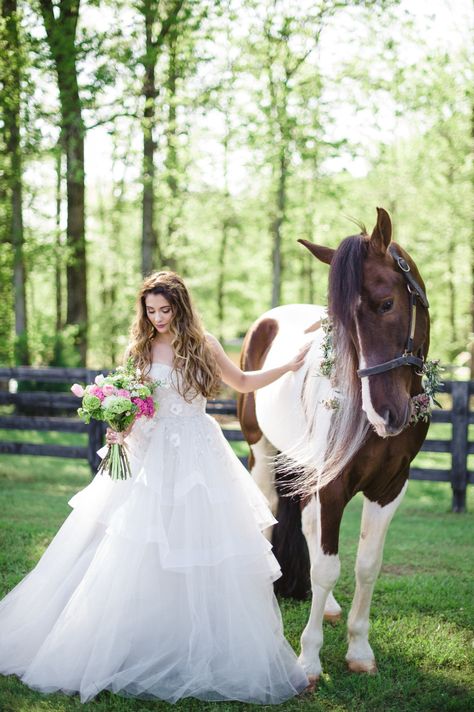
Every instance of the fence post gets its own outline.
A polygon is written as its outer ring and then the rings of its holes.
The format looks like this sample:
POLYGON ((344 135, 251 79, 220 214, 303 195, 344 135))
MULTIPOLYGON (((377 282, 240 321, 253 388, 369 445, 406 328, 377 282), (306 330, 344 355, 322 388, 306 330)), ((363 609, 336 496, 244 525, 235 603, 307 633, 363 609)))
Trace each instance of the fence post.
POLYGON ((103 443, 103 437, 105 433, 105 424, 100 421, 94 420, 90 421, 88 435, 88 462, 92 472, 92 475, 94 475, 101 461, 100 455, 97 455, 97 450, 101 448, 103 443))
POLYGON ((458 513, 466 511, 467 467, 468 435, 469 401, 469 382, 452 381, 452 431, 451 450, 452 458, 451 481, 453 494, 452 505, 452 511, 458 513))

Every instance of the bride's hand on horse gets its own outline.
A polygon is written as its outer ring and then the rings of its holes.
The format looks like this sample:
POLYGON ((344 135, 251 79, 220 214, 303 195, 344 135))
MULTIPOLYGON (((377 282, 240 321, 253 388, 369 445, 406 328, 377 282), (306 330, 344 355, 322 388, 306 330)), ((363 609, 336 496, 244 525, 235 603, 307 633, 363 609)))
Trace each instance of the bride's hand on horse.
POLYGON ((125 431, 119 432, 107 426, 106 433, 106 443, 109 445, 118 443, 123 444, 124 438, 128 436, 132 430, 133 422, 125 431))
POLYGON ((295 371, 299 370, 304 363, 305 358, 310 348, 311 343, 307 343, 301 348, 297 354, 288 364, 288 370, 295 371))

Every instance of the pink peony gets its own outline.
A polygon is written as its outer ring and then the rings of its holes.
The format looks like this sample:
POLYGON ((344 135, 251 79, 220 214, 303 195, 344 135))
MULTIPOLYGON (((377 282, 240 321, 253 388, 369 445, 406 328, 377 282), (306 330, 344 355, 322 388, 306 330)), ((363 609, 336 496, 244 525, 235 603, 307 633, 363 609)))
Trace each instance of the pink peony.
POLYGON ((118 389, 115 394, 115 395, 120 396, 127 398, 130 398, 130 393, 128 390, 124 389, 118 389))
POLYGON ((79 384, 76 383, 71 386, 71 390, 74 395, 78 397, 83 397, 83 396, 85 392, 84 388, 79 384))
POLYGON ((116 387, 111 384, 105 383, 102 387, 103 394, 106 396, 114 395, 116 391, 116 387))
POLYGON ((96 385, 91 385, 88 390, 89 394, 90 394, 97 397, 102 401, 104 399, 105 395, 102 389, 96 385))
POLYGON ((144 399, 136 397, 131 400, 138 408, 137 418, 142 417, 150 417, 154 415, 155 409, 154 402, 152 397, 148 397, 144 399))

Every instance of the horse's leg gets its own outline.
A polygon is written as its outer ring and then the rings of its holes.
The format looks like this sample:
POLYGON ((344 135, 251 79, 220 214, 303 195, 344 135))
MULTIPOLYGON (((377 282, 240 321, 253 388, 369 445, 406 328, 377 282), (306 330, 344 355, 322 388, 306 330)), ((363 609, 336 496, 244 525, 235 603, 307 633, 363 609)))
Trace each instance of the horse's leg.
POLYGON ((324 619, 332 623, 337 623, 341 620, 341 616, 342 610, 340 606, 334 596, 331 590, 327 597, 324 612, 324 619))
MULTIPOLYGON (((268 500, 272 513, 278 520, 278 524, 273 527, 268 527, 264 532, 267 539, 273 543, 273 552, 280 564, 282 571, 282 575, 275 583, 275 592, 285 597, 291 597, 301 600, 307 599, 309 587, 309 562, 304 538, 301 532, 301 518, 299 501, 293 501, 291 497, 280 496, 276 479, 276 474, 273 459, 277 451, 263 434, 256 443, 250 445, 252 456, 249 460, 251 473, 256 483, 268 500)), ((330 611, 331 621, 336 619, 337 611, 332 607, 330 611)))
MULTIPOLYGON (((272 463, 273 458, 277 452, 263 434, 258 441, 250 446, 253 456, 254 461, 250 471, 253 478, 269 502, 269 505, 273 515, 276 516, 278 505, 278 496, 275 485, 274 469, 272 463)), ((273 527, 269 527, 263 532, 270 542, 271 540, 273 527)))
POLYGON ((377 672, 374 654, 368 640, 370 606, 374 587, 381 567, 385 537, 389 524, 405 493, 408 483, 405 483, 399 495, 389 504, 382 506, 364 496, 364 501, 360 537, 355 569, 356 575, 356 587, 352 605, 348 620, 348 648, 346 659, 350 671, 373 673, 377 672))
POLYGON ((302 512, 302 526, 310 554, 311 568, 312 601, 310 616, 301 638, 301 652, 299 660, 305 670, 312 685, 316 684, 322 671, 319 654, 323 641, 323 620, 327 599, 339 576, 340 570, 340 564, 337 548, 339 529, 343 506, 335 507, 332 512, 325 513, 324 522, 324 529, 329 526, 331 530, 331 539, 334 544, 329 548, 336 553, 326 553, 323 545, 326 540, 326 532, 322 532, 320 497, 313 497, 302 512))

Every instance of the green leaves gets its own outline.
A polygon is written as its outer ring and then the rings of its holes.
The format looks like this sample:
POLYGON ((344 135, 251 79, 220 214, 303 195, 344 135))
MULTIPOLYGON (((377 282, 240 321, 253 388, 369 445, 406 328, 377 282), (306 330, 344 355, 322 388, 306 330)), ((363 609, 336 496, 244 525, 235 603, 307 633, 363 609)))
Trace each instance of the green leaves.
MULTIPOLYGON (((64 327, 73 307, 88 305, 89 364, 116 365, 124 351, 141 265, 144 185, 149 189, 146 218, 152 237, 148 269, 174 268, 187 278, 207 327, 231 338, 245 332, 251 322, 268 307, 275 283, 280 278, 280 301, 326 302, 327 273, 296 245, 299 237, 333 246, 354 229, 343 215, 371 221, 375 205, 385 204, 393 214, 397 237, 421 266, 432 305, 432 351, 456 366, 457 375, 468 376, 472 293, 471 258, 471 66, 463 37, 448 44, 431 37, 437 21, 392 2, 302 2, 185 0, 169 26, 165 21, 177 8, 173 1, 95 0, 77 3, 43 1, 22 6, 19 53, 4 52, 5 21, 0 27, 0 119, 15 103, 19 93, 6 89, 17 61, 22 68, 20 150, 23 163, 23 185, 28 336, 35 363, 80 360, 77 345, 85 340, 86 315, 64 327), (81 214, 80 184, 85 177, 88 258, 84 261, 77 244, 86 242, 79 222, 74 232, 81 240, 70 242, 66 217, 81 214), (154 92, 143 96, 144 65, 154 58, 154 92), (67 151, 72 163, 66 176, 65 132, 59 140, 60 127, 75 130, 67 151), (86 162, 81 165, 78 147, 84 135, 86 162), (65 79, 58 83, 57 61, 65 68, 65 79), (149 153, 143 161, 143 135, 146 130, 149 153), (147 51, 145 14, 151 22, 147 51), (79 280, 87 273, 87 295, 79 280), (68 115, 61 119, 60 98, 68 115)), ((3 182, 0 196, 3 254, 0 271, 1 358, 12 359, 14 340, 11 233, 8 227, 11 212, 3 182)), ((9 171, 5 134, 1 138, 0 172, 9 171)), ((454 30, 454 22, 446 26, 447 39, 454 30)))

